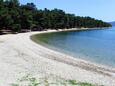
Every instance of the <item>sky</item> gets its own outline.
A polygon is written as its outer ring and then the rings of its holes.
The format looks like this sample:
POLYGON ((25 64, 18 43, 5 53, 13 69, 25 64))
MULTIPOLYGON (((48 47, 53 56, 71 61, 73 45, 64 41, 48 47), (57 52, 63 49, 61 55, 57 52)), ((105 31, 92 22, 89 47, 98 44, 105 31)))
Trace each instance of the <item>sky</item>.
POLYGON ((115 21, 115 0, 19 0, 21 4, 24 4, 33 2, 36 6, 39 9, 43 9, 45 8, 52 9, 56 8, 64 10, 67 13, 71 13, 76 15, 77 16, 88 16, 98 19, 108 22, 115 21))

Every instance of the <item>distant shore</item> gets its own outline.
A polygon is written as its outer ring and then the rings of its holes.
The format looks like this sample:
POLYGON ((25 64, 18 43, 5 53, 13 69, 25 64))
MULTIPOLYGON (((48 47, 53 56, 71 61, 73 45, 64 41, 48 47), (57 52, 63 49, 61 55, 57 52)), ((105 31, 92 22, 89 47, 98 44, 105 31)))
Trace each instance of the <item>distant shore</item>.
MULTIPOLYGON (((71 31, 66 29, 64 30, 52 30, 44 31, 32 32, 16 34, 5 35, 1 35, 0 38, 0 66, 0 79, 1 81, 0 85, 3 86, 9 86, 8 84, 15 81, 17 78, 21 77, 21 75, 26 74, 31 74, 34 76, 44 77, 45 76, 52 77, 54 76, 62 78, 66 80, 68 80, 68 79, 91 83, 96 84, 108 86, 114 86, 115 84, 115 69, 95 64, 79 59, 74 58, 65 54, 63 54, 53 50, 51 50, 34 42, 30 39, 30 36, 37 34, 46 33, 56 32, 63 31, 71 31)), ((70 29, 73 30, 78 30, 76 29, 70 29)), ((86 30, 85 28, 84 30, 86 30)))

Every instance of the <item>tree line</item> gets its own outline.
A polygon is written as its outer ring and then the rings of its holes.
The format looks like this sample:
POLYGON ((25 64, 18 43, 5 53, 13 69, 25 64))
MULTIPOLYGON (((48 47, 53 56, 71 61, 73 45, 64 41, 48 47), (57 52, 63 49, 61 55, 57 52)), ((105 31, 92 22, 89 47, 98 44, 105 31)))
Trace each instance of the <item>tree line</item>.
POLYGON ((99 20, 89 17, 83 17, 77 16, 73 14, 66 13, 62 10, 58 9, 49 10, 46 8, 43 10, 37 9, 34 3, 28 3, 24 5, 21 5, 18 0, 0 0, 0 30, 11 30, 15 32, 20 32, 24 29, 31 30, 37 30, 52 29, 56 29, 73 28, 79 28, 83 27, 86 28, 103 27, 108 27, 112 26, 108 23, 101 21, 103 20, 99 20))

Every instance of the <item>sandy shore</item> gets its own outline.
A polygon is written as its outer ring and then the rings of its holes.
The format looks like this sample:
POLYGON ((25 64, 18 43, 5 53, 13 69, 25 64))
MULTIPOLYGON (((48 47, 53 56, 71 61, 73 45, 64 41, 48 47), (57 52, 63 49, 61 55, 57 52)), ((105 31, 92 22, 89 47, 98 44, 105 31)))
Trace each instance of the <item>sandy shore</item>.
POLYGON ((92 83, 101 85, 110 86, 115 86, 115 68, 110 68, 102 66, 95 64, 79 59, 74 58, 58 52, 51 50, 35 43, 32 40, 31 42, 30 36, 35 34, 51 32, 57 32, 55 31, 56 30, 52 31, 48 30, 50 31, 37 32, 33 32, 16 34, 12 35, 13 34, 8 35, 4 35, 0 36, 0 86, 10 86, 10 84, 15 82, 17 79, 22 77, 23 75, 30 74, 37 77, 59 77, 65 79, 70 79, 79 81, 92 83))

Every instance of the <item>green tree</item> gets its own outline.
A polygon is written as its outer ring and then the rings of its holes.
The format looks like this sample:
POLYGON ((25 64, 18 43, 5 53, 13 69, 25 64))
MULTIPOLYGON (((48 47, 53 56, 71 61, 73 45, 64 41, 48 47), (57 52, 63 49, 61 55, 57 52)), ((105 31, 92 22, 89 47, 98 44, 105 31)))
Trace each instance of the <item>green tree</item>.
POLYGON ((33 30, 37 30, 52 29, 57 29, 70 28, 83 27, 87 28, 102 27, 110 27, 111 25, 101 20, 99 20, 89 17, 83 17, 77 16, 73 14, 69 14, 64 12, 63 10, 57 9, 49 10, 46 8, 43 10, 39 10, 37 9, 35 4, 33 3, 28 3, 24 5, 20 5, 19 0, 0 0, 0 28, 3 29, 7 29, 11 30, 15 32, 19 32, 23 29, 33 30))

